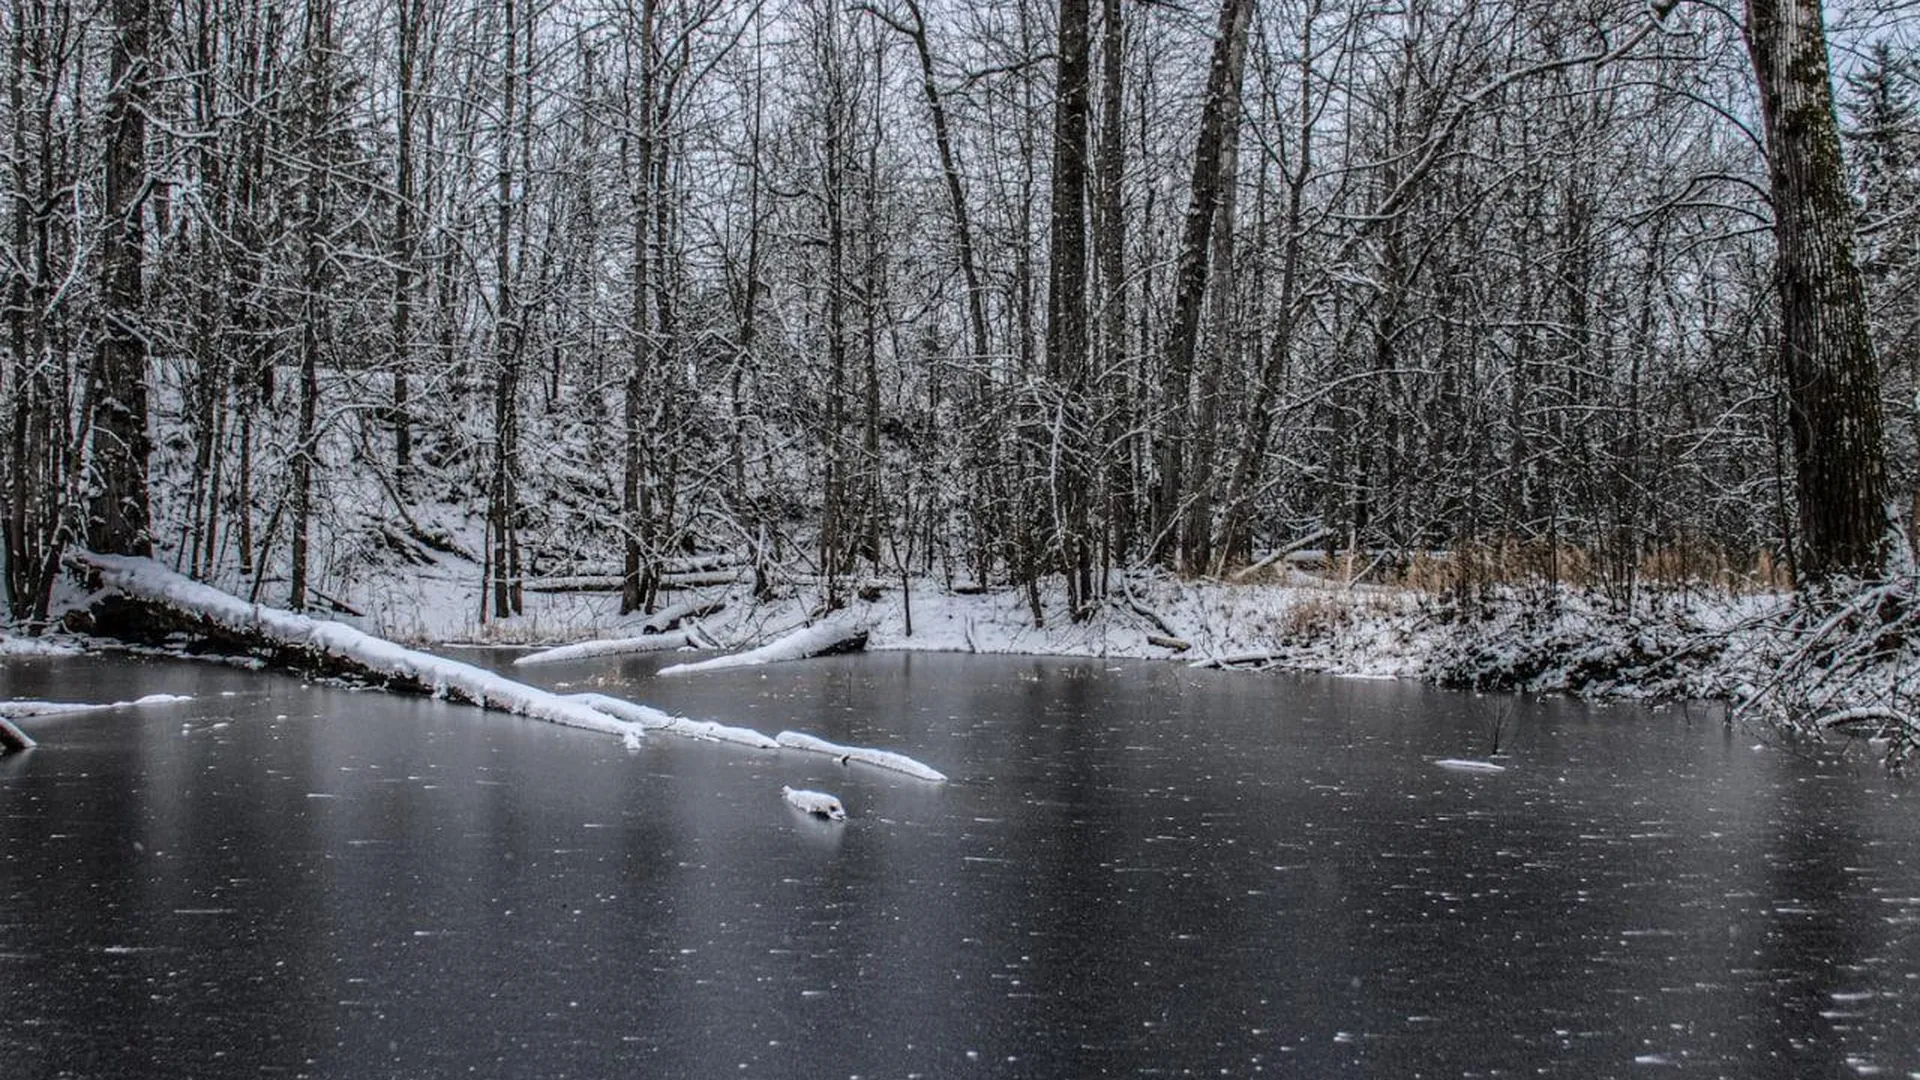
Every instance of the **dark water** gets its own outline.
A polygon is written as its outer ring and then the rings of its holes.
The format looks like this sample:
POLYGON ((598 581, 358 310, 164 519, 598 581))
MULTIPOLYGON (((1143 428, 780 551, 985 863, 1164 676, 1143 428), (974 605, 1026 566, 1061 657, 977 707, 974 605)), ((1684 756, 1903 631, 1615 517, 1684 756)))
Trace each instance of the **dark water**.
POLYGON ((899 748, 955 775, 944 787, 816 757, 658 738, 631 754, 614 739, 455 707, 160 660, 19 660, 0 665, 0 697, 118 700, 161 691, 194 695, 181 705, 28 722, 42 748, 0 761, 0 1076, 1076 1077, 1105 1075, 1456 1076, 1842 1076, 1920 1071, 1920 838, 1913 792, 1859 754, 1796 754, 1698 714, 1448 695, 1413 685, 1195 672, 1169 665, 880 654, 657 682, 641 660, 542 670, 540 678, 634 696, 690 715, 899 748), (1484 752, 1489 727, 1509 707, 1510 771, 1478 776, 1435 768, 1433 758, 1484 752), (780 800, 781 784, 837 792, 854 817, 838 827, 798 816, 780 800))

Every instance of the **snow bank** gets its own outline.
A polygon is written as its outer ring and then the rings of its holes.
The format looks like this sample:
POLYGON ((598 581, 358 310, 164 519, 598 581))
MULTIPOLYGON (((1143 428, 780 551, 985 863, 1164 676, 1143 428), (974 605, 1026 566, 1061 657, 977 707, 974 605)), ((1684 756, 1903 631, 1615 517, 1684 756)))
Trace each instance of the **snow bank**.
POLYGON ((0 718, 15 719, 32 718, 144 706, 164 705, 190 701, 192 697, 166 694, 151 694, 134 700, 108 703, 81 703, 17 700, 0 702, 0 718))
POLYGON ((634 726, 601 711, 555 693, 511 680, 478 667, 410 649, 367 634, 345 624, 252 604, 176 573, 149 559, 74 552, 71 559, 99 573, 103 584, 130 597, 163 606, 191 620, 254 641, 333 660, 368 673, 425 689, 437 697, 449 697, 510 714, 616 735, 626 735, 634 726))
POLYGON ((830 619, 792 632, 766 645, 741 653, 662 668, 659 675, 683 674, 796 660, 842 652, 857 651, 865 647, 868 631, 864 625, 851 619, 830 619))
POLYGON ((838 798, 828 793, 782 786, 782 795, 788 803, 807 813, 835 821, 844 820, 847 816, 843 806, 838 798))
POLYGON ((947 780, 946 775, 914 759, 889 751, 840 745, 800 732, 782 731, 775 738, 778 745, 785 748, 801 750, 829 755, 903 773, 926 781, 941 782, 947 780))
POLYGON ((516 666, 564 662, 618 655, 671 650, 682 648, 714 648, 716 644, 695 626, 685 630, 663 633, 653 633, 632 637, 596 640, 542 650, 518 657, 513 662, 516 666))
POLYGON ((596 693, 580 693, 567 696, 569 700, 578 702, 646 729, 662 731, 679 736, 732 743, 762 749, 776 749, 780 746, 775 740, 756 730, 674 716, 657 709, 596 693))
POLYGON ((0 631, 0 656, 61 656, 78 655, 80 650, 69 645, 33 638, 25 638, 12 636, 0 631))

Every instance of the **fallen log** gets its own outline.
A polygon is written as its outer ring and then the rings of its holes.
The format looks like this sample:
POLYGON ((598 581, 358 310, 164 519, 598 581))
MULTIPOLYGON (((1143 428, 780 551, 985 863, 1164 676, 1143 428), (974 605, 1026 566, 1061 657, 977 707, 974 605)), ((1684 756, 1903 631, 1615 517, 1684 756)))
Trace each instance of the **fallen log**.
POLYGON ((520 656, 512 662, 516 666, 563 662, 648 652, 669 651, 682 648, 713 649, 719 647, 697 625, 669 633, 647 634, 633 637, 595 640, 546 649, 520 656))
MULTIPOLYGON (((718 613, 727 607, 726 600, 706 600, 694 599, 667 606, 649 616, 642 624, 643 631, 650 633, 659 633, 675 629, 684 620, 705 618, 718 613)), ((696 647, 710 648, 716 646, 704 645, 696 647)))
POLYGON ((0 716, 0 752, 24 751, 35 747, 35 742, 9 720, 0 716))
POLYGON ((780 747, 833 756, 843 764, 857 762, 902 773, 931 782, 945 782, 947 778, 945 774, 910 757, 890 751, 837 744, 805 733, 783 730, 775 738, 780 747))
POLYGON ((479 667, 403 647, 341 623, 254 604, 185 577, 149 559, 73 551, 67 556, 73 564, 95 575, 108 591, 86 613, 89 631, 106 636, 147 642, 180 631, 267 659, 271 665, 312 675, 351 678, 396 691, 426 694, 535 719, 622 736, 636 735, 640 728, 580 702, 503 677, 479 667))
POLYGON ((659 670, 660 675, 673 675, 764 664, 861 651, 867 646, 868 631, 864 626, 850 620, 828 620, 795 631, 771 643, 745 652, 684 664, 670 665, 659 670))

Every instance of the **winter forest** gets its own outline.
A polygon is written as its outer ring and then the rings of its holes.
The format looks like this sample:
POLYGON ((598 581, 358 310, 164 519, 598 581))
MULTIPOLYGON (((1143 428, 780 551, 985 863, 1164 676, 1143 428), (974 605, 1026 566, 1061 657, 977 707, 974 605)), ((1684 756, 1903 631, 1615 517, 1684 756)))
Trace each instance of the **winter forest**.
POLYGON ((1021 589, 1036 621, 1080 618, 1128 567, 1218 576, 1290 547, 1345 553, 1352 572, 1468 595, 1501 583, 1546 582, 1590 589, 1629 609, 1648 586, 1687 581, 1738 592, 1876 571, 1908 524, 1920 414, 1920 97, 1910 10, 1833 4, 1824 14, 1833 72, 1820 70, 1817 2, 1754 0, 1746 11, 1673 0, 1435 0, 1388 6, 1329 0, 761 0, 14 0, 2 10, 7 92, 0 108, 5 589, 15 623, 44 621, 65 550, 146 553, 263 604, 319 608, 430 551, 458 551, 482 568, 486 619, 515 615, 528 587, 571 577, 612 579, 625 610, 653 610, 665 572, 704 552, 746 553, 757 589, 805 578, 835 607, 876 578, 1021 589))

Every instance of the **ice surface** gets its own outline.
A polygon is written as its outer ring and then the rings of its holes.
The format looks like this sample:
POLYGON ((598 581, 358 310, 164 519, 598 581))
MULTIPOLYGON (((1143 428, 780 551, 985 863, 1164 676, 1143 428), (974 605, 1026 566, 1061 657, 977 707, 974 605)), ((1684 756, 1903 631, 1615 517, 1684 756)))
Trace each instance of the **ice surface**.
POLYGON ((831 794, 812 790, 799 789, 783 786, 782 793, 787 802, 804 812, 836 821, 844 820, 847 816, 841 801, 831 794))
POLYGON ((778 745, 782 747, 825 754, 903 773, 925 780, 938 782, 947 780, 946 775, 909 757, 891 751, 840 745, 800 732, 782 731, 775 737, 778 745))

